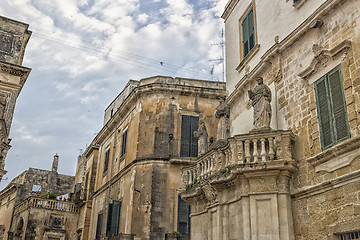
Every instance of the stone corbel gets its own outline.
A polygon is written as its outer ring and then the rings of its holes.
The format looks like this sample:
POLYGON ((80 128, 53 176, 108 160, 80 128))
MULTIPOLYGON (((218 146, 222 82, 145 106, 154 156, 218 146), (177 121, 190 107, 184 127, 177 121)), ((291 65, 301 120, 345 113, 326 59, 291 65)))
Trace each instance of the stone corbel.
POLYGON ((339 54, 343 53, 345 57, 342 58, 342 62, 346 60, 346 54, 351 47, 351 41, 349 40, 345 40, 330 50, 321 48, 318 44, 314 44, 312 49, 314 54, 314 57, 309 66, 298 75, 303 79, 306 80, 311 76, 318 71, 321 66, 324 67, 328 66, 329 61, 334 60, 339 54))

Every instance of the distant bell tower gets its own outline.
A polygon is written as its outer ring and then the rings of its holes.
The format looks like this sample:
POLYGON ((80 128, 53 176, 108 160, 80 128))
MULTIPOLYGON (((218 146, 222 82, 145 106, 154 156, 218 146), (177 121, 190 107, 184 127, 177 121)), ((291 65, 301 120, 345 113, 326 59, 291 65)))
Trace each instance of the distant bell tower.
POLYGON ((13 117, 13 114, 17 98, 31 70, 30 68, 23 67, 22 64, 26 46, 31 35, 31 31, 28 30, 28 24, 26 24, 0 16, 0 180, 7 171, 4 171, 6 154, 10 148, 10 143, 11 139, 8 139, 13 117))
POLYGON ((52 165, 52 170, 50 171, 54 172, 57 172, 58 168, 59 158, 58 154, 55 154, 54 157, 52 165))

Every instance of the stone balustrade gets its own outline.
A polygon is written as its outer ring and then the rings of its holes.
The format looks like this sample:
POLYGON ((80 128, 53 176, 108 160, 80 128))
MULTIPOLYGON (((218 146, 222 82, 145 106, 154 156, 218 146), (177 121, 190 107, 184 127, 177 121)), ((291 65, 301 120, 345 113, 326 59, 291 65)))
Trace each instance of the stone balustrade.
POLYGON ((265 163, 270 161, 285 160, 292 160, 291 143, 294 139, 294 135, 291 131, 275 130, 269 130, 267 131, 251 131, 250 133, 246 134, 237 135, 231 138, 229 138, 227 142, 214 147, 209 151, 203 155, 198 157, 195 163, 191 166, 182 169, 182 174, 184 185, 192 185, 198 180, 205 179, 221 171, 226 171, 226 168, 233 165, 249 165, 265 163))
POLYGON ((29 197, 15 207, 15 213, 20 213, 26 210, 31 207, 38 208, 42 208, 51 210, 55 210, 67 212, 78 212, 78 207, 74 202, 64 201, 53 199, 49 199, 37 197, 29 197))

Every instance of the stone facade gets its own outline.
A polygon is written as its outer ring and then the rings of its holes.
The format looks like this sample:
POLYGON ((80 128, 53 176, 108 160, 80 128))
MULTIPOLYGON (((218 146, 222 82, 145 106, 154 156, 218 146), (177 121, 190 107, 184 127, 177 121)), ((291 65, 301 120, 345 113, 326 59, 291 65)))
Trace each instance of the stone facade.
POLYGON ((192 239, 340 239, 347 234, 355 236, 360 230, 359 200, 360 160, 359 144, 360 132, 360 74, 360 20, 360 1, 329 0, 313 1, 300 0, 296 1, 287 0, 265 1, 250 0, 242 1, 230 0, 226 7, 224 14, 226 34, 227 88, 229 95, 226 100, 230 108, 230 126, 231 136, 228 140, 197 159, 193 164, 183 170, 183 197, 191 206, 192 239), (262 77, 271 92, 271 106, 272 112, 271 129, 254 131, 252 123, 253 110, 248 91, 255 88, 257 77, 262 77), (244 35, 254 42, 250 51, 246 54, 246 44, 244 35), (252 35, 242 29, 253 18, 252 35), (326 95, 320 95, 319 83, 324 83, 327 90, 326 95), (339 115, 345 125, 331 125, 339 121, 339 115), (341 83, 335 88, 331 85, 341 83), (330 128, 331 134, 325 131, 330 128))
MULTIPOLYGON (((218 119, 214 118, 216 108, 220 103, 220 99, 224 99, 226 93, 224 83, 158 76, 135 81, 131 80, 124 89, 105 111, 104 126, 89 147, 79 159, 78 164, 78 169, 84 169, 80 207, 80 219, 78 229, 80 239, 96 239, 102 234, 108 237, 119 234, 131 236, 135 239, 164 239, 166 233, 185 230, 179 217, 179 195, 178 190, 181 184, 181 169, 194 159, 198 152, 198 147, 186 152, 185 135, 197 146, 198 141, 193 134, 198 128, 198 122, 203 122, 207 131, 208 138, 204 144, 210 144, 209 138, 216 140, 218 119), (121 207, 117 215, 120 219, 115 219, 112 210, 120 201, 121 207), (195 126, 187 126, 185 118, 190 119, 189 123, 195 126), (116 232, 112 232, 112 227, 117 228, 116 232), (191 153, 197 153, 192 158, 191 153), (189 131, 188 135, 184 134, 189 131)), ((189 215, 180 217, 188 219, 189 215)))
POLYGON ((23 23, 19 22, 0 16, 0 140, 1 138, 0 147, 0 181, 6 172, 4 169, 5 163, 5 158, 10 147, 10 143, 11 139, 8 138, 12 121, 16 100, 31 70, 31 69, 22 66, 22 63, 27 43, 31 35, 31 31, 28 30, 28 25, 23 23))
POLYGON ((58 196, 65 195, 70 196, 69 194, 73 192, 74 186, 74 176, 62 175, 57 172, 57 167, 60 156, 56 155, 54 157, 52 171, 46 170, 30 168, 12 180, 8 186, 0 192, 0 199, 1 203, 0 212, 0 227, 1 225, 4 233, 0 233, 0 239, 52 239, 46 235, 64 236, 58 239, 74 239, 76 232, 76 226, 78 215, 78 208, 74 202, 69 201, 44 198, 44 195, 51 193, 58 196), (58 218, 62 219, 60 223, 54 226, 54 218, 58 218))

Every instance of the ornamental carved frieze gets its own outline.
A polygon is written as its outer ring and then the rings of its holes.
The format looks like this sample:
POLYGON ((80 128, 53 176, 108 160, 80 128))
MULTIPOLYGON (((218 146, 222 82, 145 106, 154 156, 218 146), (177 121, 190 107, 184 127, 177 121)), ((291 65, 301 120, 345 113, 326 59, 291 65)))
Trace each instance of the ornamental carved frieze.
POLYGON ((15 76, 19 76, 21 77, 27 74, 28 72, 27 70, 23 70, 18 68, 2 65, 4 66, 1 66, 1 70, 4 72, 8 73, 15 76))
POLYGON ((328 64, 341 54, 343 54, 342 62, 347 60, 346 55, 348 51, 351 47, 351 41, 349 40, 344 40, 332 49, 326 49, 321 46, 317 44, 313 45, 312 49, 314 56, 309 66, 298 75, 303 79, 307 79, 315 73, 322 67, 324 68, 328 66, 328 64))

